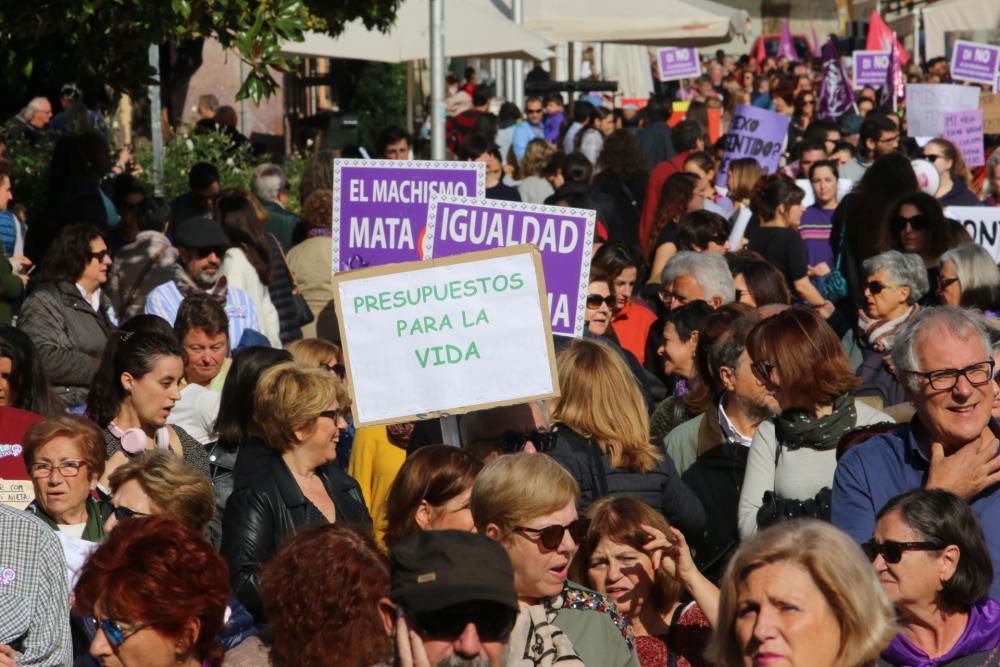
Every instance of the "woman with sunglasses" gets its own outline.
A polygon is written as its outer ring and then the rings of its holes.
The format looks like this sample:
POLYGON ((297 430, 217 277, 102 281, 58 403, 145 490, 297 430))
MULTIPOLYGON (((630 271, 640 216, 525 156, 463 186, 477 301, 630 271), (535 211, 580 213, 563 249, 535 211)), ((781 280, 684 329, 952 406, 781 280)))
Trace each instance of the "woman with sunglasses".
POLYGON ((923 262, 917 254, 905 254, 892 250, 866 260, 863 265, 867 278, 864 290, 866 301, 865 309, 859 313, 859 327, 867 343, 862 363, 856 372, 863 383, 856 392, 856 396, 871 396, 879 398, 884 408, 907 401, 902 384, 888 363, 896 334, 900 328, 915 318, 920 310, 918 302, 929 288, 923 262))
POLYGON ((217 667, 222 665, 224 650, 217 637, 223 628, 229 594, 225 562, 202 537, 171 517, 158 516, 122 523, 85 563, 75 590, 75 610, 95 620, 90 655, 107 667, 217 667))
MULTIPOLYGON (((305 368, 318 368, 327 370, 335 375, 346 388, 350 384, 347 376, 343 352, 339 346, 323 338, 303 338, 288 344, 287 349, 295 361, 305 368)), ((344 415, 348 428, 342 429, 337 449, 337 464, 342 470, 347 471, 351 456, 356 431, 351 414, 349 412, 344 415)))
MULTIPOLYGON (((888 226, 890 233, 889 244, 891 248, 901 252, 917 254, 922 258, 927 271, 928 285, 937 285, 940 268, 940 257, 949 248, 949 229, 940 204, 932 196, 922 192, 913 192, 903 196, 894 203, 887 213, 888 226)), ((937 305, 936 295, 928 293, 922 305, 937 305)))
POLYGON ((24 301, 17 326, 26 333, 34 343, 43 367, 58 397, 67 408, 79 409, 85 402, 92 377, 109 336, 117 324, 110 299, 101 291, 107 280, 111 260, 105 238, 96 228, 85 225, 71 225, 62 229, 46 253, 38 277, 39 284, 24 301))
POLYGON ((615 299, 611 324, 615 336, 621 347, 632 353, 642 365, 646 360, 647 344, 651 328, 656 321, 656 314, 640 300, 635 299, 641 262, 632 250, 622 243, 613 241, 605 244, 595 253, 591 266, 599 269, 610 278, 611 294, 615 299))
POLYGON ((895 607, 902 628, 882 654, 880 665, 904 666, 919 665, 961 665, 1000 666, 1000 603, 988 597, 994 571, 979 518, 968 504, 950 493, 939 489, 916 489, 893 498, 878 512, 873 538, 862 546, 872 563, 883 589, 895 607))
POLYGON ((749 333, 746 349, 752 361, 752 372, 775 397, 782 412, 774 419, 760 424, 750 447, 738 511, 738 526, 741 537, 745 540, 767 526, 796 517, 808 517, 829 520, 831 491, 838 443, 843 436, 857 427, 892 421, 887 415, 854 398, 853 392, 861 383, 852 371, 839 338, 830 326, 811 310, 793 306, 761 321, 749 333))
POLYGON ((521 610, 514 628, 508 654, 520 659, 537 658, 539 662, 547 654, 576 666, 575 657, 585 664, 606 667, 639 667, 634 652, 634 636, 627 620, 608 599, 569 580, 570 565, 587 530, 588 521, 577 514, 580 487, 565 469, 546 455, 521 453, 497 457, 482 470, 473 486, 471 508, 477 532, 498 542, 505 548, 513 566, 515 587, 521 610), (537 631, 531 625, 536 620, 554 625, 562 634, 537 631))
POLYGON ((370 525, 371 521, 357 483, 333 464, 340 429, 344 427, 343 412, 349 405, 349 397, 334 375, 325 370, 300 368, 294 362, 273 366, 261 376, 255 391, 253 410, 254 428, 270 451, 269 455, 260 457, 241 486, 237 487, 226 503, 223 521, 221 552, 229 563, 230 582, 237 597, 253 615, 258 626, 267 624, 257 592, 261 565, 271 559, 287 540, 305 526, 333 523, 370 525))
POLYGON ((996 318, 1000 309, 1000 271, 989 252, 978 243, 967 243, 951 249, 941 255, 940 272, 937 283, 937 293, 944 305, 978 308, 989 318, 996 318))
POLYGON ((672 460, 649 441, 649 421, 640 390, 621 357, 604 344, 578 339, 558 354, 557 363, 561 394, 553 403, 552 417, 556 425, 557 436, 549 455, 568 470, 580 488, 579 510, 583 513, 592 502, 609 495, 628 493, 648 503, 684 532, 700 532, 704 523, 704 511, 700 502, 680 479, 672 460))
POLYGON ((788 146, 793 146, 800 141, 809 125, 816 118, 816 94, 810 89, 805 90, 801 90, 795 95, 791 122, 788 131, 788 146))
POLYGON ((942 208, 950 206, 977 206, 981 203, 968 187, 971 176, 960 151, 949 140, 937 137, 924 146, 922 158, 933 163, 940 177, 940 183, 936 197, 942 208))

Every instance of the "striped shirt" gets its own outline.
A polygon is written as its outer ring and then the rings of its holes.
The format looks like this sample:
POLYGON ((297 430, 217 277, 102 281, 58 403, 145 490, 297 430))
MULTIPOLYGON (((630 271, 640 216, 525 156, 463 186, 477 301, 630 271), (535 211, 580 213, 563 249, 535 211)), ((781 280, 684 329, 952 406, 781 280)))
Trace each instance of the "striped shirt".
MULTIPOLYGON (((237 347, 245 330, 251 329, 260 333, 260 325, 257 313, 249 296, 238 288, 230 286, 226 291, 225 311, 229 319, 229 338, 232 349, 237 347)), ((146 301, 145 312, 162 317, 173 325, 181 303, 184 298, 174 281, 169 281, 153 289, 149 294, 146 301)))

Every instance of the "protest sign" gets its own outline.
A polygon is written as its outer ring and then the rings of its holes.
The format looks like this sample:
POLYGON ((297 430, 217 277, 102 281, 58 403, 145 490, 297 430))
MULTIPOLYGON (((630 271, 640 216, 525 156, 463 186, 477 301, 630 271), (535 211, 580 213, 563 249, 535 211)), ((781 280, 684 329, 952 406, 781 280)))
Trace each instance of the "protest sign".
POLYGON ((19 510, 25 509, 35 498, 34 488, 31 480, 7 479, 0 479, 0 503, 19 510))
POLYGON ((984 134, 1000 134, 1000 94, 996 93, 982 93, 980 96, 980 107, 983 111, 984 130, 984 134))
POLYGON ((984 150, 983 115, 982 109, 964 111, 946 112, 944 116, 944 138, 953 143, 962 155, 967 166, 972 167, 985 165, 984 150))
POLYGON ((944 131, 944 112, 971 110, 978 108, 980 91, 978 88, 951 84, 907 84, 906 88, 908 135, 915 137, 940 137, 944 131))
POLYGON ((778 166, 784 140, 790 121, 788 116, 743 104, 735 107, 728 132, 725 136, 725 148, 722 163, 716 179, 716 185, 726 186, 728 164, 731 160, 746 157, 753 157, 764 169, 767 174, 775 172, 778 166))
POLYGON ((853 64, 854 90, 869 86, 877 88, 885 84, 888 69, 890 65, 890 53, 882 51, 855 51, 852 56, 853 64))
POLYGON ((423 248, 424 258, 441 258, 479 250, 530 243, 540 251, 548 296, 552 333, 578 337, 583 335, 595 222, 595 211, 515 202, 437 196, 431 199, 423 248))
POLYGON ((946 217, 961 222, 974 241, 988 250, 995 262, 1000 263, 1000 207, 976 206, 951 206, 946 208, 944 212, 946 217))
POLYGON ((550 398, 559 394, 540 251, 527 244, 440 259, 361 269, 334 275, 334 294, 356 426, 367 426, 458 414, 477 409, 550 398))
POLYGON ((334 272, 420 259, 420 246, 426 223, 428 203, 432 194, 441 193, 482 198, 485 194, 485 163, 469 162, 399 161, 381 160, 335 159, 333 184, 332 265, 334 272))
POLYGON ((997 77, 997 68, 1000 61, 1000 47, 979 43, 958 40, 954 44, 950 66, 950 71, 952 79, 982 84, 993 85, 997 77))
POLYGON ((670 81, 691 78, 696 78, 701 75, 701 66, 697 48, 686 48, 668 47, 657 50, 657 61, 659 65, 660 81, 670 81))

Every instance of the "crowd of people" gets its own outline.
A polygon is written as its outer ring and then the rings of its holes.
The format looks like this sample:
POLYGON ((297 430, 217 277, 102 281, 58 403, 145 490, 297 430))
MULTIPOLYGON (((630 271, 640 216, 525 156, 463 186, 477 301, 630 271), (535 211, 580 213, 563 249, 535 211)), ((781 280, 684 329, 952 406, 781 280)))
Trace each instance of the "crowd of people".
MULTIPOLYGON (((332 152, 312 155, 300 182, 301 211, 289 211, 290 185, 279 164, 261 163, 246 187, 221 189, 216 165, 193 165, 187 191, 168 202, 147 192, 124 154, 113 154, 97 122, 68 100, 82 131, 51 130, 51 103, 38 97, 5 128, 54 141, 47 199, 38 210, 13 207, 17 184, 8 161, 0 169, 0 479, 30 479, 34 497, 25 511, 0 504, 0 665, 445 667, 786 665, 817 667, 1000 665, 1000 369, 1000 271, 993 256, 945 213, 950 205, 998 205, 1000 151, 971 173, 953 144, 939 137, 921 147, 906 135, 906 118, 880 110, 875 90, 860 90, 857 113, 821 120, 815 108, 822 78, 809 64, 718 55, 691 86, 652 95, 644 108, 613 108, 594 94, 569 103, 556 93, 494 108, 489 85, 449 78, 448 142, 453 159, 486 162, 486 197, 594 209, 597 220, 582 339, 555 337, 558 397, 461 415, 458 447, 447 445, 433 420, 357 428, 352 420, 349 376, 332 303, 332 152), (737 104, 751 104, 791 116, 781 170, 769 174, 752 158, 732 160, 718 183, 725 140, 711 141, 707 111, 718 108, 725 126, 737 104), (932 162, 941 176, 937 192, 922 192, 910 161, 916 156, 932 162), (688 100, 686 117, 670 126, 673 98, 688 100)), ((412 158, 412 136, 403 128, 385 128, 372 155, 385 160, 412 158)), ((214 98, 201 102, 204 131, 219 131, 214 98)), ((913 79, 947 81, 937 59, 913 79)))

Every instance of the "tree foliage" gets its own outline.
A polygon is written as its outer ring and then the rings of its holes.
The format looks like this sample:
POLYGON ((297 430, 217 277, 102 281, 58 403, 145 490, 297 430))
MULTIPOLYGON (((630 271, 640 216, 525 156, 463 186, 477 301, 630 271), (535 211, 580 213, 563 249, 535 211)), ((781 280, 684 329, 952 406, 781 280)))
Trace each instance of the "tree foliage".
POLYGON ((278 86, 268 68, 285 71, 290 64, 280 54, 280 45, 284 40, 300 41, 305 30, 320 30, 339 35, 347 22, 360 18, 368 28, 386 29, 391 23, 401 0, 35 0, 24 2, 5 0, 0 9, 0 65, 11 88, 26 87, 34 80, 58 81, 85 74, 118 90, 138 96, 152 80, 148 64, 149 45, 178 44, 207 37, 217 38, 225 48, 235 48, 248 65, 248 75, 236 98, 258 100, 273 93, 278 86))

